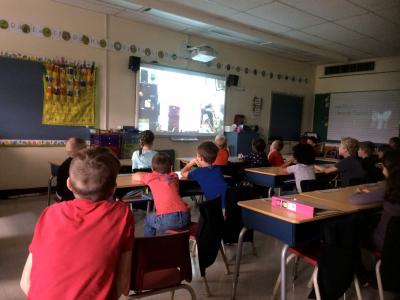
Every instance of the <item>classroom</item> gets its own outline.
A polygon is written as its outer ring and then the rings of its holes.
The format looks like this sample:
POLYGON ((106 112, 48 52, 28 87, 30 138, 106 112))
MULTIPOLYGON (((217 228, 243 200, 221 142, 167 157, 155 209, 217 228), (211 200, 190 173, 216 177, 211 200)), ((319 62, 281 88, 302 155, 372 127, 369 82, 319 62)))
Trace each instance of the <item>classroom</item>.
MULTIPOLYGON (((292 156, 293 148, 305 132, 317 136, 322 156, 332 154, 337 159, 341 137, 347 136, 379 145, 388 143, 390 137, 399 137, 400 108, 400 2, 391 0, 299 0, 16 0, 1 0, 0 6, 0 190, 0 299, 25 299, 19 283, 36 222, 47 205, 47 189, 50 173, 50 162, 62 162, 66 159, 65 140, 76 135, 89 141, 89 126, 92 133, 117 133, 123 128, 155 131, 154 149, 174 151, 174 170, 181 170, 179 158, 194 158, 198 146, 220 134, 228 136, 250 136, 244 141, 228 141, 231 155, 237 157, 243 146, 250 153, 252 138, 261 136, 269 146, 277 136, 285 140, 282 152, 285 159, 292 156), (48 71, 46 63, 61 64, 83 64, 94 77, 85 81, 85 88, 92 87, 90 119, 73 128, 62 122, 47 127, 33 118, 43 119, 46 77, 40 78, 38 84, 33 83, 32 76, 48 71), (211 91, 190 84, 177 77, 158 91, 159 109, 163 116, 156 120, 141 114, 154 103, 143 98, 144 87, 163 77, 163 71, 202 77, 196 82, 211 82, 211 91), (181 99, 180 113, 175 103, 161 104, 165 94, 181 99), (202 53, 214 57, 210 62, 196 60, 195 56, 202 53), (20 81, 27 87, 17 92, 8 87, 20 81), (30 104, 32 95, 38 95, 36 104, 30 104), (240 122, 248 130, 240 133, 240 122), (18 94, 23 96, 17 100, 11 97, 18 94), (231 125, 238 122, 237 129, 231 125)), ((293 245, 284 238, 259 229, 254 224, 254 245, 244 244, 239 280, 235 283, 235 275, 226 275, 223 259, 218 255, 216 263, 206 271, 212 299, 231 299, 236 288, 235 299, 264 299, 272 295, 276 279, 282 268, 280 256, 283 244, 293 245), (257 256, 253 256, 252 247, 256 248, 257 256)), ((291 267, 287 267, 286 293, 280 286, 278 294, 285 299, 306 299, 310 291, 307 286, 314 269, 300 260, 298 278, 292 289, 291 267)), ((198 268, 192 258, 193 278, 191 284, 199 299, 206 299, 206 294, 198 268)), ((230 271, 234 273, 237 267, 237 242, 225 246, 230 271)), ((262 170, 258 172, 246 172, 250 183, 263 185, 262 170)), ((364 299, 379 299, 377 290, 369 286, 361 290, 364 299)), ((142 235, 144 214, 142 209, 136 219, 136 237, 142 235)), ((280 195, 280 185, 276 182, 265 185, 270 195, 280 195)), ((197 221, 199 213, 193 201, 184 199, 192 208, 192 221, 197 221)), ((352 285, 345 299, 357 299, 357 290, 352 285)), ((344 203, 342 212, 353 214, 357 209, 344 203)), ((175 299, 189 299, 187 291, 177 291, 175 299)), ((169 293, 153 296, 148 299, 167 299, 169 293)), ((249 209, 247 219, 256 218, 249 209)), ((325 201, 329 209, 332 201, 325 201)), ((124 159, 131 160, 129 152, 124 159)), ((47 119, 53 120, 50 112, 47 119)))

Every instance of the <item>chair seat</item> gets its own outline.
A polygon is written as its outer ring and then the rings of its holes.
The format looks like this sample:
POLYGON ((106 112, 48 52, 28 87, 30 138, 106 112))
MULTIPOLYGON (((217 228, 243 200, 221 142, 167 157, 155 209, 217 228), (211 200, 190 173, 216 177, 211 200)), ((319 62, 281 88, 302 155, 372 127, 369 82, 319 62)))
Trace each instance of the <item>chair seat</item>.
POLYGON ((168 286, 173 286, 178 284, 181 282, 180 277, 180 273, 179 269, 175 268, 171 268, 169 269, 161 270, 145 273, 143 279, 143 290, 149 290, 170 287, 168 286))
POLYGON ((198 230, 199 224, 195 222, 191 222, 188 226, 182 228, 176 229, 171 229, 164 232, 168 234, 172 234, 179 233, 185 231, 189 231, 189 239, 192 240, 196 240, 196 235, 198 230))
POLYGON ((299 257, 303 259, 308 263, 313 266, 317 266, 318 262, 318 259, 320 255, 320 245, 308 245, 304 247, 290 247, 288 248, 288 252, 292 253, 299 257))

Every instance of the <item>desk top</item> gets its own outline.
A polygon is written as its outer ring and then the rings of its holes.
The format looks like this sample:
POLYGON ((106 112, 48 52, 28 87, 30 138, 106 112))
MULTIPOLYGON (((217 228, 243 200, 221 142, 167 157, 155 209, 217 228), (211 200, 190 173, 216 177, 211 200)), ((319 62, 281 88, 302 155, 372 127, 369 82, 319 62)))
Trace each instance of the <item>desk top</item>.
MULTIPOLYGON (((278 176, 292 175, 293 174, 289 174, 284 170, 287 168, 275 167, 260 167, 258 168, 246 168, 245 171, 250 172, 261 174, 263 175, 278 176)), ((334 165, 327 164, 322 165, 325 167, 333 166, 334 165)), ((320 173, 319 171, 315 170, 315 173, 320 173)))
MULTIPOLYGON (((228 158, 229 162, 234 163, 243 163, 243 161, 238 159, 238 157, 236 156, 231 156, 228 158)), ((181 158, 177 158, 175 159, 184 163, 188 163, 195 157, 179 157, 181 158)))
POLYGON ((352 186, 343 188, 326 190, 316 191, 303 193, 304 196, 314 198, 322 205, 324 205, 328 207, 332 207, 338 210, 345 212, 353 212, 377 207, 382 206, 382 203, 373 203, 365 205, 355 205, 350 203, 350 198, 353 193, 355 193, 356 189, 361 187, 366 188, 373 190, 383 186, 384 182, 377 182, 379 183, 361 185, 357 186, 352 186))
MULTIPOLYGON (((284 209, 277 207, 272 206, 270 199, 254 199, 256 200, 240 201, 239 200, 238 205, 243 208, 258 212, 265 215, 288 222, 294 224, 299 224, 329 218, 331 217, 345 214, 344 212, 332 210, 321 211, 321 213, 317 213, 317 215, 313 217, 306 216, 284 209)), ((306 202, 306 199, 310 197, 303 196, 302 202, 306 202)))
POLYGON ((133 181, 132 178, 132 174, 119 174, 117 177, 116 181, 117 183, 117 188, 125 188, 142 187, 147 185, 140 181, 133 181))

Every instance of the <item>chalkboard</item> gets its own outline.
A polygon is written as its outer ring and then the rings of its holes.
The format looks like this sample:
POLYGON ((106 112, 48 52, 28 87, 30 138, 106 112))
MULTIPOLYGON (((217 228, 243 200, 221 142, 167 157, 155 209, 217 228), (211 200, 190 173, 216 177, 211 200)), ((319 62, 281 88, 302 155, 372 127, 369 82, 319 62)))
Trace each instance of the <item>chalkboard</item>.
POLYGON ((0 139, 41 140, 63 140, 73 136, 85 139, 89 139, 89 129, 83 126, 55 126, 42 124, 43 94, 43 85, 42 81, 43 69, 43 65, 39 62, 0 57, 0 139))
POLYGON ((272 100, 270 120, 270 125, 269 136, 281 137, 285 140, 289 140, 294 141, 299 140, 301 132, 302 113, 303 107, 303 97, 296 96, 283 94, 273 93, 272 96, 272 100))

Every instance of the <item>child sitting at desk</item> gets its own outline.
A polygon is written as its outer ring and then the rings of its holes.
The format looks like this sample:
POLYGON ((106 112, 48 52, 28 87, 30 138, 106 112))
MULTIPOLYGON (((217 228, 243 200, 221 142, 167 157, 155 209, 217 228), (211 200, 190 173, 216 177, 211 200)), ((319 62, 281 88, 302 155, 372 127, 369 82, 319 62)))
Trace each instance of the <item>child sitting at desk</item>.
POLYGON ((217 135, 215 138, 215 143, 219 149, 215 160, 213 163, 213 165, 226 165, 228 164, 229 156, 229 152, 227 148, 227 141, 225 136, 223 135, 217 135))
POLYGON ((65 148, 66 146, 66 151, 69 157, 58 167, 57 174, 57 179, 56 194, 58 198, 62 201, 68 200, 72 200, 75 198, 72 192, 68 189, 67 184, 67 180, 69 176, 69 171, 71 162, 74 156, 81 150, 85 149, 87 146, 85 140, 76 137, 72 137, 66 141, 65 148))
POLYGON ((237 159, 245 161, 249 166, 250 167, 263 167, 268 166, 268 161, 266 153, 265 154, 266 145, 265 141, 261 138, 258 138, 253 140, 252 145, 252 152, 248 153, 249 154, 244 155, 240 153, 237 159))
POLYGON ((339 154, 345 158, 330 167, 325 167, 317 165, 315 166, 316 170, 325 173, 331 173, 338 172, 340 176, 341 180, 341 187, 350 186, 350 179, 357 179, 364 178, 365 173, 359 160, 357 157, 357 153, 359 146, 359 142, 355 139, 348 137, 342 139, 339 148, 339 154))
POLYGON ((186 227, 189 223, 191 218, 188 205, 183 201, 179 194, 179 180, 178 175, 174 172, 172 172, 172 162, 170 157, 164 153, 157 153, 152 160, 153 173, 141 172, 137 172, 132 175, 132 180, 142 181, 150 187, 153 196, 156 213, 152 213, 147 215, 144 221, 144 236, 155 236, 158 229, 162 235, 166 230, 186 227))
POLYGON ((144 130, 146 131, 141 132, 139 136, 139 150, 133 152, 132 157, 132 170, 139 169, 151 169, 152 159, 157 152, 152 150, 153 143, 155 138, 153 132, 149 130, 144 130))
POLYGON ((284 166, 284 160, 282 155, 280 151, 282 150, 284 145, 282 140, 274 140, 271 145, 270 148, 270 150, 268 156, 268 160, 269 164, 273 167, 281 167, 283 164, 284 166))
POLYGON ((360 146, 358 150, 358 156, 360 159, 363 168, 366 174, 365 175, 365 179, 367 183, 375 182, 383 178, 379 175, 383 173, 376 166, 378 161, 377 157, 374 155, 375 147, 374 143, 373 143, 369 141, 365 141, 360 143, 360 146))
POLYGON ((204 194, 206 200, 212 200, 219 196, 221 197, 222 208, 225 208, 225 198, 227 187, 223 174, 219 166, 212 165, 218 153, 218 147, 212 142, 207 141, 199 145, 197 149, 197 156, 184 167, 181 171, 182 177, 198 182, 204 194), (196 165, 198 168, 191 170, 196 165))
POLYGON ((307 144, 300 144, 300 143, 293 147, 293 155, 296 164, 289 166, 284 169, 289 174, 294 174, 296 183, 297 192, 300 193, 302 192, 301 187, 301 180, 316 180, 314 169, 315 154, 314 149, 311 145, 307 144))
POLYGON ((67 185, 77 199, 48 206, 37 221, 32 241, 29 247, 29 255, 24 268, 20 284, 22 289, 29 299, 119 299, 121 294, 128 295, 131 269, 131 257, 134 240, 134 218, 127 205, 121 202, 111 201, 112 197, 116 188, 116 179, 120 165, 119 160, 106 147, 96 147, 78 152, 72 160, 67 185))
MULTIPOLYGON (((390 150, 385 152, 383 159, 383 173, 386 179, 386 185, 373 191, 369 191, 368 189, 359 189, 351 198, 351 203, 356 205, 373 203, 383 201, 383 210, 377 225, 373 231, 372 238, 372 244, 376 249, 381 250, 383 249, 383 245, 385 238, 386 229, 391 217, 400 216, 400 150, 390 150)), ((371 224, 370 220, 368 220, 369 225, 375 226, 375 224, 371 224)))

